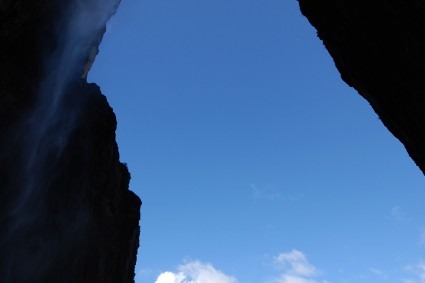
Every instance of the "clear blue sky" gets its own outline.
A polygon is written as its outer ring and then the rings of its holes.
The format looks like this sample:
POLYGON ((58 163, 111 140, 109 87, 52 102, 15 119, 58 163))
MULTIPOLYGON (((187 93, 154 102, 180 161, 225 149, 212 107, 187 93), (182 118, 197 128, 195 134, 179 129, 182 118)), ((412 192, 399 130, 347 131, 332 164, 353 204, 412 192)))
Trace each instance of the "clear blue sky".
POLYGON ((122 161, 128 163, 132 176, 131 187, 142 199, 141 237, 136 278, 136 283, 249 283, 359 283, 421 283, 425 282, 425 179, 398 141, 386 129, 366 101, 341 81, 339 74, 314 30, 300 13, 297 0, 123 0, 119 10, 110 23, 89 80, 98 83, 114 109, 118 120, 117 138, 122 161))

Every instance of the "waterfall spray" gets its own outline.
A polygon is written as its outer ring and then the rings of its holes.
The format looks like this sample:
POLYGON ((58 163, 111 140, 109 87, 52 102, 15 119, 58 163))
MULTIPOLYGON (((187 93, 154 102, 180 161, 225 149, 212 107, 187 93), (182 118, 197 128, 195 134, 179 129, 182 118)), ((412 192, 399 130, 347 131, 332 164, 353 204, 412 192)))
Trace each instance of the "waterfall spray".
MULTIPOLYGON (((0 266, 0 282, 38 282, 36 278, 41 278, 43 273, 49 273, 50 265, 55 263, 54 253, 51 246, 46 249, 44 241, 57 241, 58 246, 66 244, 63 239, 46 239, 44 235, 36 235, 37 228, 48 223, 61 221, 60 219, 52 220, 56 215, 48 215, 46 195, 52 187, 56 166, 68 144, 69 139, 77 124, 82 106, 77 98, 77 94, 69 90, 72 85, 84 81, 94 58, 108 19, 113 15, 119 4, 119 0, 74 0, 67 4, 62 4, 66 10, 66 17, 60 19, 54 35, 58 40, 58 44, 52 53, 44 54, 44 75, 36 93, 36 102, 31 110, 16 128, 14 134, 15 150, 19 151, 19 175, 14 196, 14 201, 8 212, 9 225, 1 228, 6 230, 5 236, 0 239, 0 251, 11 250, 8 255, 8 266, 0 266), (30 252, 19 244, 23 240, 27 241, 27 237, 31 237, 32 248, 30 252)), ((61 225, 69 225, 68 231, 79 229, 76 222, 61 225)), ((83 212, 74 211, 76 215, 83 212)))
POLYGON ((80 105, 75 105, 68 103, 67 90, 70 84, 77 79, 86 75, 87 71, 84 65, 92 65, 87 61, 95 58, 85 58, 87 53, 91 55, 94 51, 89 49, 97 48, 103 34, 103 30, 106 22, 115 11, 118 4, 116 0, 78 0, 72 2, 69 11, 68 18, 57 32, 60 40, 60 46, 53 54, 49 54, 45 66, 45 75, 38 91, 38 100, 34 108, 27 118, 24 123, 24 130, 22 138, 27 140, 24 150, 26 154, 23 166, 24 182, 22 186, 22 194, 15 207, 15 214, 25 208, 27 202, 34 200, 35 194, 39 194, 44 187, 42 183, 49 180, 40 180, 47 166, 53 167, 67 144, 67 140, 75 125, 80 105))

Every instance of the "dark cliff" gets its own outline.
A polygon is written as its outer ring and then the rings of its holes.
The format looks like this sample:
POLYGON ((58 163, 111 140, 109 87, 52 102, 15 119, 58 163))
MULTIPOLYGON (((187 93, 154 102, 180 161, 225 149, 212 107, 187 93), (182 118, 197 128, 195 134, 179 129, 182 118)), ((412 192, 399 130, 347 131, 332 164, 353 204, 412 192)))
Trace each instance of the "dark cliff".
POLYGON ((420 169, 425 173, 425 22, 425 1, 419 0, 329 0, 325 1, 309 0, 298 0, 302 12, 317 30, 318 35, 333 58, 343 80, 349 85, 354 88, 369 102, 384 124, 404 145, 408 153, 420 169))
POLYGON ((44 0, 25 1, 21 0, 1 0, 0 5, 0 273, 0 283, 37 282, 133 282, 139 235, 139 211, 141 203, 138 197, 128 189, 130 176, 126 166, 119 161, 118 147, 115 141, 116 118, 106 99, 95 84, 87 83, 86 78, 105 30, 106 21, 115 13, 120 0, 74 0, 70 1, 44 0))

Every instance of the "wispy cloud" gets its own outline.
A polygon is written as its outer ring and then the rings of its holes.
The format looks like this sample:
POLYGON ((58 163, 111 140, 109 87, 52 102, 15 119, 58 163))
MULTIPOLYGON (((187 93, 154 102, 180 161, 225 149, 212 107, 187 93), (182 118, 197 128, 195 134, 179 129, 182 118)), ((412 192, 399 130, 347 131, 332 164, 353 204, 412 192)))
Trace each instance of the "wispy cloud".
POLYGON ((419 243, 421 246, 425 246, 425 230, 421 230, 423 231, 420 233, 419 239, 419 243))
POLYGON ((410 278, 406 279, 403 280, 403 283, 425 283, 425 262, 421 262, 415 265, 409 265, 405 267, 405 270, 410 273, 414 275, 414 278, 410 278))
POLYGON ((271 184, 264 185, 260 186, 255 184, 251 184, 249 185, 250 191, 250 195, 252 199, 257 200, 266 200, 270 201, 280 199, 282 199, 286 201, 296 201, 305 197, 305 193, 299 192, 291 192, 293 193, 284 192, 277 187, 271 184))
POLYGON ((153 273, 153 271, 149 269, 139 268, 141 269, 136 270, 136 274, 135 275, 136 279, 139 279, 147 277, 153 273))
POLYGON ((314 266, 310 264, 306 256, 300 251, 294 249, 290 252, 282 253, 274 257, 273 263, 277 270, 281 272, 279 276, 271 280, 270 283, 317 283, 321 282, 323 283, 328 282, 324 280, 320 281, 316 278, 320 276, 321 272, 314 266))
POLYGON ((383 270, 376 268, 370 268, 369 271, 377 276, 382 278, 384 279, 388 278, 388 273, 383 270))
POLYGON ((254 184, 250 184, 250 189, 251 187, 250 193, 251 191, 251 197, 255 199, 259 199, 262 195, 262 193, 260 189, 254 184))
POLYGON ((254 184, 250 184, 250 188, 251 196, 254 199, 260 199, 273 200, 278 198, 281 197, 281 193, 275 186, 267 185, 269 186, 260 187, 254 184))
POLYGON ((391 214, 394 219, 398 221, 403 221, 405 219, 404 214, 402 210, 401 206, 397 205, 391 208, 391 214))
POLYGON ((156 283, 235 283, 237 282, 236 278, 225 274, 221 271, 217 269, 212 265, 207 263, 203 263, 199 261, 191 261, 179 266, 177 272, 173 272, 167 271, 160 274, 155 282, 156 283))

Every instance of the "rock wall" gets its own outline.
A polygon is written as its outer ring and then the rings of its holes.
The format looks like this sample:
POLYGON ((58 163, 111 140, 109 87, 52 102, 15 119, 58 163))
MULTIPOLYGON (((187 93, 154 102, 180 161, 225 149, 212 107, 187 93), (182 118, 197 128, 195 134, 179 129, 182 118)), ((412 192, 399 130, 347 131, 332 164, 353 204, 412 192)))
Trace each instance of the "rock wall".
POLYGON ((343 80, 349 85, 354 88, 369 102, 384 124, 404 145, 408 153, 420 169, 425 173, 425 22, 425 2, 421 0, 328 0, 324 1, 310 0, 298 0, 302 12, 317 30, 318 35, 333 58, 343 80))
POLYGON ((134 282, 134 270, 139 238, 140 199, 128 189, 130 176, 126 166, 120 162, 118 148, 115 140, 116 118, 106 99, 95 84, 87 83, 86 76, 97 52, 108 19, 115 13, 120 0, 74 0, 70 1, 48 0, 1 0, 0 5, 0 226, 0 282, 8 283, 33 282, 134 282))

